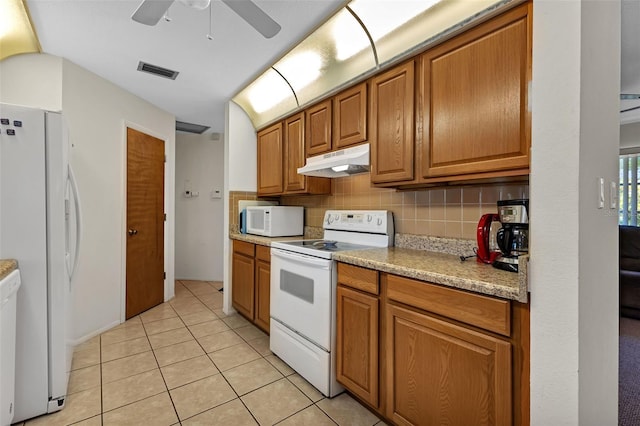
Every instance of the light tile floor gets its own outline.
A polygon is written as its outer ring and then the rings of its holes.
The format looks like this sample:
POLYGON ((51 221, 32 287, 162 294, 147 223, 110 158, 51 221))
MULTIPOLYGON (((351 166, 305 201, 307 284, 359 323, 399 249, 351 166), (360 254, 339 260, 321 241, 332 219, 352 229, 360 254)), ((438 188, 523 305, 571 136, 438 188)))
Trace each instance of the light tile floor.
POLYGON ((226 316, 222 311, 221 282, 176 281, 176 297, 78 346, 74 354, 66 405, 62 411, 27 421, 21 426, 52 425, 234 425, 385 425, 379 419, 347 394, 327 399, 287 365, 269 351, 269 337, 238 315, 226 316))

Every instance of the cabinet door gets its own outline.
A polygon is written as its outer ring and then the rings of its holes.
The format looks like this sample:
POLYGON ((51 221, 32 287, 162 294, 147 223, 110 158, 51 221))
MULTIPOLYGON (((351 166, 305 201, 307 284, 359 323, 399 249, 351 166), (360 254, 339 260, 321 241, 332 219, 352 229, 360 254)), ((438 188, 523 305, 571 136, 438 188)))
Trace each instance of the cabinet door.
POLYGON ((254 277, 255 261, 253 256, 250 257, 240 253, 234 252, 232 259, 232 304, 235 309, 250 320, 254 320, 254 277))
POLYGON ((421 171, 424 178, 441 176, 503 171, 511 169, 529 169, 530 128, 530 113, 528 107, 528 85, 531 73, 530 21, 527 17, 528 3, 426 52, 421 58, 421 74, 420 92, 423 132, 421 171))
POLYGON ((386 313, 387 381, 387 416, 400 425, 508 425, 512 423, 511 346, 508 342, 440 320, 430 316, 387 303, 386 313))
POLYGON ((337 287, 337 380, 349 390, 373 406, 378 408, 378 339, 379 325, 378 298, 341 286, 337 287))
POLYGON ((270 324, 270 263, 262 260, 257 260, 255 274, 256 283, 255 320, 255 324, 260 328, 269 334, 270 324))
POLYGON ((258 176, 257 189, 258 195, 275 195, 283 193, 283 145, 282 124, 278 123, 257 133, 257 170, 258 176))
POLYGON ((305 152, 304 142, 305 138, 304 113, 301 112, 285 120, 284 131, 285 158, 284 167, 284 191, 288 192, 305 191, 306 177, 297 173, 297 169, 305 165, 305 152))
POLYGON ((312 156, 324 153, 329 151, 333 148, 331 144, 332 138, 331 132, 332 102, 330 99, 311 107, 306 110, 306 156, 312 156))
POLYGON ((335 96, 334 100, 333 131, 333 145, 336 150, 351 145, 366 141, 367 139, 367 83, 364 82, 335 96))
POLYGON ((371 182, 376 183, 383 183, 412 180, 414 175, 414 62, 410 61, 373 78, 371 84, 370 120, 371 166, 371 182))

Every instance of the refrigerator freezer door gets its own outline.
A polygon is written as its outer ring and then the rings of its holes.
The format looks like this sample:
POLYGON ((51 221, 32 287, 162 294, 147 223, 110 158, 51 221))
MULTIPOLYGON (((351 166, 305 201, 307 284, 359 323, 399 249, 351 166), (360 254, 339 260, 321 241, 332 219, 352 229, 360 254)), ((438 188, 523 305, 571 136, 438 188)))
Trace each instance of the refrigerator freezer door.
POLYGON ((67 271, 66 257, 65 195, 68 176, 68 148, 63 136, 63 123, 60 114, 48 112, 45 114, 46 122, 47 208, 48 298, 49 370, 48 395, 49 399, 57 401, 48 405, 48 412, 60 410, 63 406, 66 393, 73 349, 71 345, 69 330, 70 294, 69 275, 67 271))
POLYGON ((47 247, 45 126, 45 115, 43 111, 21 108, 0 104, 0 116, 6 124, 0 124, 0 258, 13 258, 18 260, 21 269, 22 285, 17 303, 15 415, 13 421, 17 422, 45 413, 48 405, 48 341, 47 318, 48 307, 47 290, 47 247), (14 121, 21 121, 22 127, 15 126, 14 121))
POLYGON ((21 268, 22 288, 17 304, 15 416, 13 421, 17 422, 63 408, 66 393, 73 349, 69 337, 70 289, 65 258, 65 194, 67 178, 68 149, 61 114, 0 104, 0 124, 0 139, 0 258, 16 258, 21 268))

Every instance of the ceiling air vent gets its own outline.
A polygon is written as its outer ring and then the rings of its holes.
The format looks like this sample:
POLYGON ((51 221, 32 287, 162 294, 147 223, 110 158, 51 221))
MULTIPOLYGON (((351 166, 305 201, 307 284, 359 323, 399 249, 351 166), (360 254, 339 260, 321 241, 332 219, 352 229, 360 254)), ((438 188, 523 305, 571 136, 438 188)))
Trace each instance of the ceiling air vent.
POLYGON ((175 80, 179 73, 179 72, 140 61, 139 62, 137 70, 140 71, 145 72, 169 79, 175 80))
POLYGON ((189 123, 186 122, 176 121, 176 131, 179 131, 191 133, 201 134, 206 131, 210 127, 197 124, 189 123))

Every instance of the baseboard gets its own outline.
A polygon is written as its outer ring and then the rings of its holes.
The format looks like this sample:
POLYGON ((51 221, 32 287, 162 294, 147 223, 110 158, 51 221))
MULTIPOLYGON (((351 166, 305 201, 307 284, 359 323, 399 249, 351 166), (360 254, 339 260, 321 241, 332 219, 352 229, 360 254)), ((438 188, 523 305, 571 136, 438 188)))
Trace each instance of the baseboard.
POLYGON ((120 322, 119 321, 115 321, 99 329, 85 335, 77 339, 72 341, 72 344, 74 347, 79 345, 80 344, 85 342, 94 337, 103 333, 120 324, 120 322))

